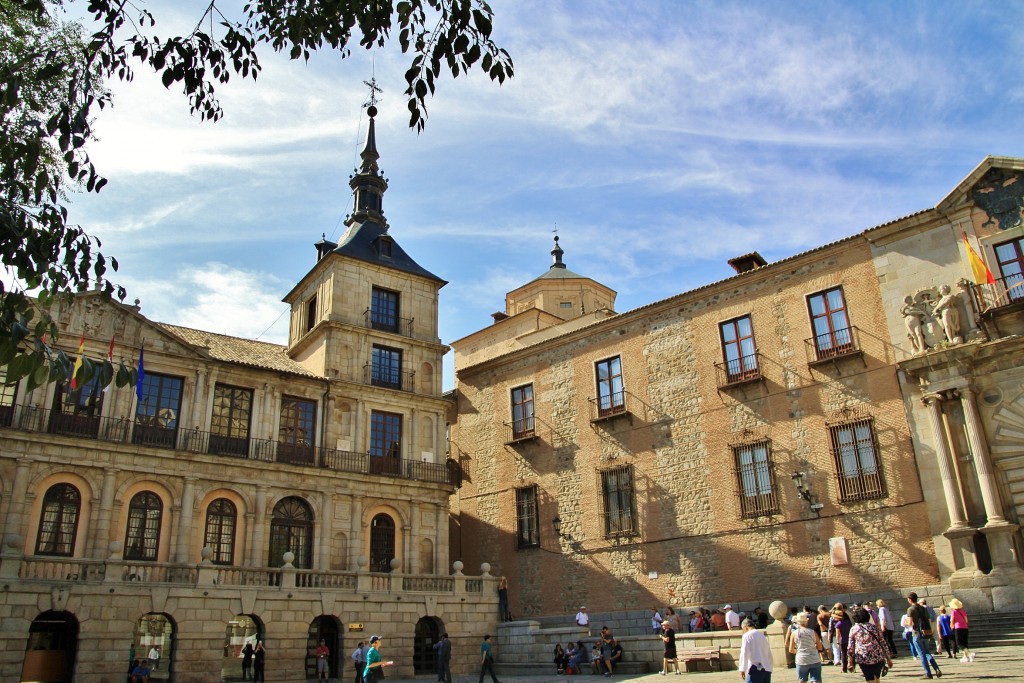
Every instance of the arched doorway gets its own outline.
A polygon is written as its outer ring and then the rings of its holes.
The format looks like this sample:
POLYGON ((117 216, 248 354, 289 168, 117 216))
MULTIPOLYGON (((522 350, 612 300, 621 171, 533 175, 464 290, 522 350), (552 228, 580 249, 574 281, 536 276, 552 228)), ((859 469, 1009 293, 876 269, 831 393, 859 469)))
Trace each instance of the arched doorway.
POLYGON ((370 571, 377 572, 391 572, 391 561, 395 556, 395 522, 388 514, 380 513, 373 517, 371 523, 370 546, 370 571))
POLYGON ((46 611, 39 615, 31 624, 20 681, 25 682, 45 681, 49 683, 71 683, 74 679, 74 669, 79 629, 78 620, 69 612, 46 611))
POLYGON ((315 651, 322 638, 330 650, 329 665, 329 678, 339 678, 344 646, 341 625, 336 617, 322 614, 311 622, 308 633, 305 671, 307 679, 316 679, 316 668, 315 651))
POLYGON ((257 639, 262 639, 264 631, 262 623, 256 616, 241 614, 227 622, 224 646, 224 658, 222 662, 221 677, 222 681, 233 681, 252 680, 251 666, 247 672, 243 670, 243 650, 247 644, 255 648, 257 639))
POLYGON ((413 658, 414 672, 417 675, 437 672, 437 658, 432 646, 439 641, 443 626, 438 619, 431 617, 423 617, 417 622, 415 630, 413 658))
POLYGON ((136 623, 133 644, 135 652, 135 659, 148 659, 151 667, 151 674, 150 681, 168 681, 172 679, 174 668, 174 655, 176 626, 170 616, 160 613, 149 613, 141 617, 136 623))
POLYGON ((274 508, 272 516, 268 565, 274 567, 281 566, 283 554, 290 551, 295 554, 294 567, 307 569, 312 567, 312 556, 314 521, 312 510, 304 500, 298 497, 287 497, 278 502, 274 508))

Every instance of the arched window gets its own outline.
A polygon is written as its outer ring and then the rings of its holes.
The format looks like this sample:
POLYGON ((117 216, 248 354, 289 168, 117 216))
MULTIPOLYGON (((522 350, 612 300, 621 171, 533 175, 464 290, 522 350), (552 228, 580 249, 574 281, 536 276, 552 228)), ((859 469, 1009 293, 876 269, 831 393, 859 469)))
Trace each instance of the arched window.
POLYGON ((395 556, 395 522, 389 515, 382 513, 375 516, 371 523, 370 548, 370 570, 377 572, 391 572, 391 561, 395 556))
POLYGON ((73 556, 81 501, 79 490, 70 484, 56 484, 48 489, 43 500, 35 554, 40 555, 73 556))
POLYGON ((280 566, 284 553, 289 551, 295 554, 294 566, 298 568, 312 568, 312 551, 314 522, 312 512, 307 503, 299 497, 289 497, 281 500, 274 508, 271 523, 270 545, 268 562, 270 566, 280 566))
POLYGON ((235 505, 229 500, 224 498, 219 498, 211 503, 207 509, 204 539, 204 545, 214 550, 211 560, 214 564, 233 565, 233 557, 237 514, 235 505))
POLYGON ((149 491, 137 493, 132 499, 129 505, 128 521, 126 533, 124 559, 131 561, 156 561, 158 557, 158 549, 163 506, 160 497, 149 491))

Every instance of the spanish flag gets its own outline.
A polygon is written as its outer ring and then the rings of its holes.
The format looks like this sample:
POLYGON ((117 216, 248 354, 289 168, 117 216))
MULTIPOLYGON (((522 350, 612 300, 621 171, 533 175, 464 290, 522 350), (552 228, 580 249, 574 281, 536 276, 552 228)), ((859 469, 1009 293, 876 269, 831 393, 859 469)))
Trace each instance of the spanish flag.
POLYGON ((969 242, 965 231, 962 231, 962 237, 966 248, 968 261, 972 272, 973 278, 976 284, 995 284, 995 280, 992 273, 979 255, 973 248, 969 242))
POLYGON ((77 374, 83 364, 84 344, 85 339, 83 331, 77 353, 77 357, 71 372, 71 390, 77 390, 78 388, 77 374))

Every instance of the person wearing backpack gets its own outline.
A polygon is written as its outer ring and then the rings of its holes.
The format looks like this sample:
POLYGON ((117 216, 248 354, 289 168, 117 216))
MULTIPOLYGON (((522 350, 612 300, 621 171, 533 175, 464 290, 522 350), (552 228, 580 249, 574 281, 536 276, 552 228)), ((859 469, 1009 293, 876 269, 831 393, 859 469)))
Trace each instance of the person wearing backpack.
POLYGON ((931 679, 933 676, 932 669, 935 677, 941 677, 942 673, 935 659, 931 653, 930 646, 932 639, 932 625, 925 607, 919 604, 917 594, 913 592, 907 595, 909 605, 907 613, 913 625, 913 643, 918 654, 926 678, 931 679))

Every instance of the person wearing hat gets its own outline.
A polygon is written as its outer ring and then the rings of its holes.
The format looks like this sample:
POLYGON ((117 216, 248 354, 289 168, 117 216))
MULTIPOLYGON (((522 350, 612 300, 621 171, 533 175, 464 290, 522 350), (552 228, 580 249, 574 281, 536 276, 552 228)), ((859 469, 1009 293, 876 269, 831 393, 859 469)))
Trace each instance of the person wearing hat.
POLYGON ((578 626, 583 627, 588 629, 588 635, 589 633, 589 617, 586 606, 581 606, 579 611, 576 616, 576 622, 578 626))
POLYGON ((729 630, 740 630, 740 618, 738 614, 734 612, 732 606, 727 604, 721 609, 724 613, 725 617, 726 628, 729 630))
POLYGON ((369 641, 370 648, 367 653, 366 660, 366 666, 363 677, 365 683, 375 683, 379 680, 382 673, 382 668, 386 666, 391 666, 395 663, 392 661, 382 661, 379 649, 381 641, 381 637, 376 635, 372 635, 369 641))

